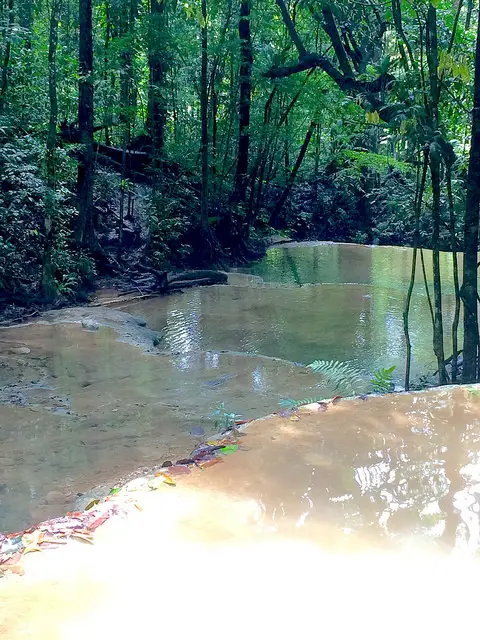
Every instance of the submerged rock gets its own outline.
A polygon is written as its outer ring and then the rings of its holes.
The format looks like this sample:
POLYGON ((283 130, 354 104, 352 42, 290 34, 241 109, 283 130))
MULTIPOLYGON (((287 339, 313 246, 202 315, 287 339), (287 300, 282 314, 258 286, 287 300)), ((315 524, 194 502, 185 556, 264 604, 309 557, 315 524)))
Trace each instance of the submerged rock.
POLYGON ((22 346, 18 347, 14 347, 9 349, 10 353, 18 355, 25 355, 29 354, 31 350, 28 347, 22 346))
POLYGON ((163 338, 162 334, 147 327, 147 322, 142 318, 120 311, 104 307, 76 307, 46 312, 42 315, 39 323, 50 323, 54 324, 67 323, 78 323, 85 329, 89 331, 98 331, 101 327, 112 328, 118 335, 118 341, 127 343, 140 348, 147 353, 161 353, 162 351, 158 348, 163 338))

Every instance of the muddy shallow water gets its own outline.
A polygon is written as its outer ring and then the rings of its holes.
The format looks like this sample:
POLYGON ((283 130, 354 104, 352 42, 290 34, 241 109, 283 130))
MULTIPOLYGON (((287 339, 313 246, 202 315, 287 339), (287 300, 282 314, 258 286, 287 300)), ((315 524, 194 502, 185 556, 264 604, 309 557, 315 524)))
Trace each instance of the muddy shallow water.
POLYGON ((3 379, 2 391, 4 404, 0 406, 1 441, 0 458, 0 530, 15 530, 36 521, 60 514, 75 504, 79 494, 98 485, 111 486, 113 482, 136 470, 150 468, 167 460, 185 457, 199 440, 189 434, 193 427, 201 427, 207 435, 216 430, 211 414, 224 399, 228 399, 228 409, 245 417, 261 416, 277 408, 280 398, 291 393, 312 395, 312 387, 318 382, 312 373, 278 360, 227 354, 198 352, 177 356, 145 354, 137 347, 118 343, 114 330, 85 331, 77 325, 37 325, 1 331, 0 348, 0 375, 3 379), (28 354, 15 355, 11 349, 29 350, 28 354))
MULTIPOLYGON (((261 416, 276 410, 282 397, 330 396, 334 391, 305 368, 295 365, 318 359, 352 360, 369 372, 380 366, 396 365, 397 381, 401 380, 404 352, 402 329, 403 302, 408 279, 410 252, 404 249, 321 244, 271 249, 263 261, 248 268, 248 274, 231 274, 229 286, 212 286, 136 303, 120 304, 116 308, 145 318, 151 328, 163 334, 159 347, 154 347, 155 334, 132 320, 109 322, 101 309, 100 319, 79 324, 39 324, 0 330, 0 530, 14 530, 87 503, 95 486, 101 495, 117 480, 174 458, 186 456, 199 440, 189 433, 199 427, 208 435, 216 429, 211 414, 223 401, 226 410, 247 418, 261 416), (122 339, 133 344, 118 343, 118 330, 122 339), (110 328, 98 328, 105 321, 110 328)), ((422 282, 418 282, 412 305, 413 373, 417 375, 434 371, 427 301, 422 282)), ((450 256, 442 255, 446 332, 453 313, 450 256)), ((63 318, 71 322, 77 312, 65 312, 63 318)), ((425 254, 428 269, 431 255, 425 254)))
POLYGON ((480 399, 478 386, 474 392, 461 388, 340 402, 323 413, 305 409, 296 416, 275 417, 250 423, 242 440, 242 448, 211 468, 178 478, 177 486, 133 495, 142 509, 127 520, 111 520, 98 530, 95 546, 73 542, 62 549, 25 556, 25 578, 0 581, 0 634, 8 640, 32 639, 149 638, 156 627, 181 639, 197 635, 212 638, 308 638, 323 635, 329 638, 439 638, 477 638, 476 609, 479 568, 477 554, 479 549, 480 399))

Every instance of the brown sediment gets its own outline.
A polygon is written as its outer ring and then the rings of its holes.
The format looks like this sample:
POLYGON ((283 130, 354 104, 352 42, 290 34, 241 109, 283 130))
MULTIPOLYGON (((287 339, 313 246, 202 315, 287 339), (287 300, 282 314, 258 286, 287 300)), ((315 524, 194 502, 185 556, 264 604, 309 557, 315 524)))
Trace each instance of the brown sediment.
MULTIPOLYGON (((313 373, 282 361, 254 356, 202 352, 150 355, 131 345, 117 342, 118 334, 113 329, 99 327, 97 331, 85 330, 78 324, 37 324, 0 330, 0 413, 1 435, 0 460, 0 531, 13 531, 86 505, 94 497, 102 497, 115 482, 126 479, 133 473, 142 474, 170 459, 176 460, 188 456, 198 441, 189 434, 193 426, 201 426, 208 436, 216 430, 211 414, 222 400, 228 409, 248 418, 259 416, 276 409, 281 396, 292 394, 301 398, 308 388, 308 395, 313 395, 317 379, 313 373), (29 353, 16 353, 21 348, 29 353)), ((144 330, 136 324, 139 334, 144 330)))
POLYGON ((0 629, 5 640, 57 638, 139 638, 170 634, 176 637, 245 638, 331 637, 384 638, 387 627, 389 638, 422 637, 451 638, 476 633, 475 611, 479 566, 475 556, 479 546, 476 500, 480 398, 477 389, 456 388, 342 401, 319 413, 315 404, 297 413, 251 422, 237 452, 223 457, 223 463, 176 479, 177 487, 162 486, 157 490, 131 492, 141 509, 125 520, 111 519, 97 531, 95 546, 70 543, 63 548, 25 556, 25 577, 0 580, 0 629))

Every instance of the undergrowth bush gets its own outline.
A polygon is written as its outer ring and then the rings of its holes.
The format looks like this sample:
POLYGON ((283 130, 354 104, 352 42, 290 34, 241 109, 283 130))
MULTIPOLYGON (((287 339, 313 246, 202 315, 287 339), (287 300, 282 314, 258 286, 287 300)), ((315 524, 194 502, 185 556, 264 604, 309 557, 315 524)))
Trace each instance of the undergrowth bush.
MULTIPOLYGON (((31 301, 38 296, 41 277, 44 241, 43 230, 47 189, 44 173, 44 159, 45 147, 42 140, 31 135, 20 135, 10 128, 2 128, 0 140, 0 287, 3 301, 31 301)), ((71 239, 71 227, 76 211, 72 203, 72 195, 66 184, 71 172, 71 163, 67 155, 60 151, 58 163, 59 180, 56 193, 55 217, 53 222, 55 231, 52 257, 55 285, 59 294, 71 295, 93 271, 93 262, 85 255, 73 250, 71 239)))

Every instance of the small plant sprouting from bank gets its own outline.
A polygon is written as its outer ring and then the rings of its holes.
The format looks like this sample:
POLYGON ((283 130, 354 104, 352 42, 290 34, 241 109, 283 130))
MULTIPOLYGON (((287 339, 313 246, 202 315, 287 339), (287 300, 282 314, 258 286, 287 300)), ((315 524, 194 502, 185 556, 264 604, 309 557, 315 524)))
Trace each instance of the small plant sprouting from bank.
MULTIPOLYGON (((320 374, 333 391, 342 395, 354 395, 374 393, 390 393, 394 391, 393 373, 396 367, 384 368, 378 368, 370 375, 353 363, 328 360, 317 360, 306 366, 315 372, 320 374)), ((325 395, 297 400, 290 398, 284 398, 280 401, 280 405, 288 409, 292 409, 307 404, 317 403, 324 400, 329 396, 325 395)))
POLYGON ((223 431, 235 428, 236 421, 242 417, 240 415, 233 412, 228 411, 225 406, 223 401, 211 415, 215 420, 215 428, 223 431))
POLYGON ((374 393, 389 393, 394 390, 393 373, 396 367, 394 366, 387 369, 385 368, 380 368, 374 371, 373 375, 370 381, 371 386, 374 393))

